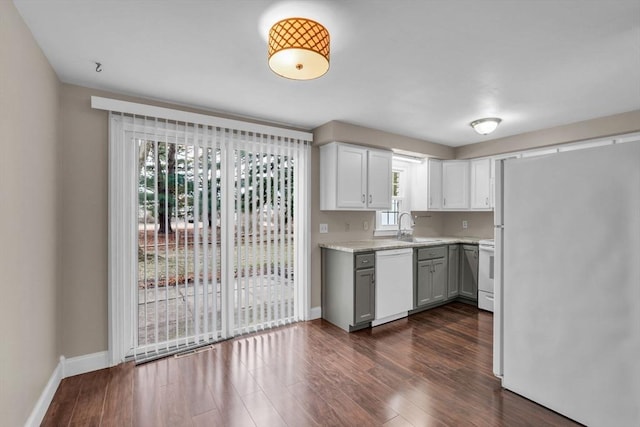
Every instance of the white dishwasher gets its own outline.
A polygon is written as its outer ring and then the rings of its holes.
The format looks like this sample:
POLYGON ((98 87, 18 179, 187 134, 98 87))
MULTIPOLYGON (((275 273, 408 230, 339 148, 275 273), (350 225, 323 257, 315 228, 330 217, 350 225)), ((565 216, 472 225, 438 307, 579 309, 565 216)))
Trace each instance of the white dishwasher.
POLYGON ((372 327, 408 316, 408 311, 413 308, 413 249, 395 249, 393 250, 383 250, 375 252, 375 318, 372 322, 372 327))

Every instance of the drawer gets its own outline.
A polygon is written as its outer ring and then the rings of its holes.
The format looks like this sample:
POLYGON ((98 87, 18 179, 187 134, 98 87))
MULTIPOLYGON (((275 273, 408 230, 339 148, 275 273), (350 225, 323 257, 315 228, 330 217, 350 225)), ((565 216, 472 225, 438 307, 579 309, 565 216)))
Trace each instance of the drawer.
POLYGON ((495 294, 483 291, 478 291, 478 308, 488 311, 493 312, 494 310, 494 295, 495 294))
POLYGON ((369 253, 365 254, 357 255, 355 257, 355 269, 367 268, 371 268, 374 267, 375 263, 375 254, 373 253, 369 253))
POLYGON ((430 247, 422 248, 418 249, 418 253, 417 258, 419 261, 437 258, 444 258, 447 254, 447 246, 436 246, 434 247, 430 247))

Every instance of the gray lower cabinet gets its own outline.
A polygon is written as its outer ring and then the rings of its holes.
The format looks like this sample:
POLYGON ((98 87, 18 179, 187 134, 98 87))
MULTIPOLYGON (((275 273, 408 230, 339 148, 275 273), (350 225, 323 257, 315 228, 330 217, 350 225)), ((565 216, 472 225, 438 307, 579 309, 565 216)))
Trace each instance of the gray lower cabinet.
POLYGON ((478 295, 478 288, 477 284, 478 272, 478 246, 474 245, 462 245, 462 256, 460 272, 460 282, 459 295, 470 300, 477 301, 478 295))
POLYGON ((347 331, 351 331, 369 326, 371 321, 375 319, 375 257, 374 252, 360 253, 355 253, 323 248, 322 253, 322 318, 347 331))
POLYGON ((448 294, 447 299, 452 299, 458 297, 459 293, 459 285, 460 253, 460 244, 448 245, 448 294))
POLYGON ((366 269, 356 270, 355 273, 354 318, 355 324, 374 320, 375 314, 375 268, 364 268, 366 269))
POLYGON ((430 247, 417 249, 416 253, 415 296, 415 308, 426 306, 440 302, 445 301, 447 297, 447 251, 445 245, 440 247, 430 247))

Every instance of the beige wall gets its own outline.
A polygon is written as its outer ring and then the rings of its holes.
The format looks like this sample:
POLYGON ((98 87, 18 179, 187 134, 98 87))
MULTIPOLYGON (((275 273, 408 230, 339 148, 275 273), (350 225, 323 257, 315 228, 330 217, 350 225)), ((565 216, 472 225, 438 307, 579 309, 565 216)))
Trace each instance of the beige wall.
POLYGON ((615 135, 640 131, 640 110, 614 115, 541 130, 459 147, 455 149, 455 159, 464 159, 481 157, 504 153, 520 151, 535 148, 615 135))
POLYGON ((313 130, 314 136, 314 145, 321 145, 329 142, 336 141, 351 143, 377 148, 382 148, 387 149, 391 148, 406 152, 421 154, 444 159, 453 159, 455 154, 454 148, 444 145, 369 128, 338 121, 331 121, 313 130))
POLYGON ((90 95, 93 91, 75 86, 62 84, 60 96, 61 115, 60 174, 60 202, 63 207, 60 220, 61 238, 61 302, 59 308, 61 315, 61 351, 67 358, 108 350, 107 300, 107 284, 108 170, 108 112, 90 109, 90 95))
POLYGON ((57 302, 58 263, 58 209, 59 197, 57 181, 58 125, 58 99, 59 81, 11 1, 2 0, 0 5, 0 133, 2 137, 0 159, 0 236, 1 246, 0 269, 2 273, 0 305, 0 424, 10 426, 24 425, 55 368, 60 354, 57 302))

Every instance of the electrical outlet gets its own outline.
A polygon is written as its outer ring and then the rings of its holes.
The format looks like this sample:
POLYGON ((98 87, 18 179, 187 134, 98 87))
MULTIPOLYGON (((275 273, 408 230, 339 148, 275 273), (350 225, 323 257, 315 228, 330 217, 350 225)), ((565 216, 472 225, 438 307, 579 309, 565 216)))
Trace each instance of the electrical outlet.
POLYGON ((350 223, 346 222, 348 223, 345 223, 345 232, 351 231, 350 230, 350 223))
POLYGON ((364 221, 363 224, 363 228, 366 232, 369 228, 369 224, 368 221, 364 221))
POLYGON ((467 220, 463 220, 462 223, 462 227, 463 229, 467 229, 468 227, 468 222, 467 220))
POLYGON ((322 233, 328 233, 328 224, 320 224, 319 227, 319 232, 322 233))

